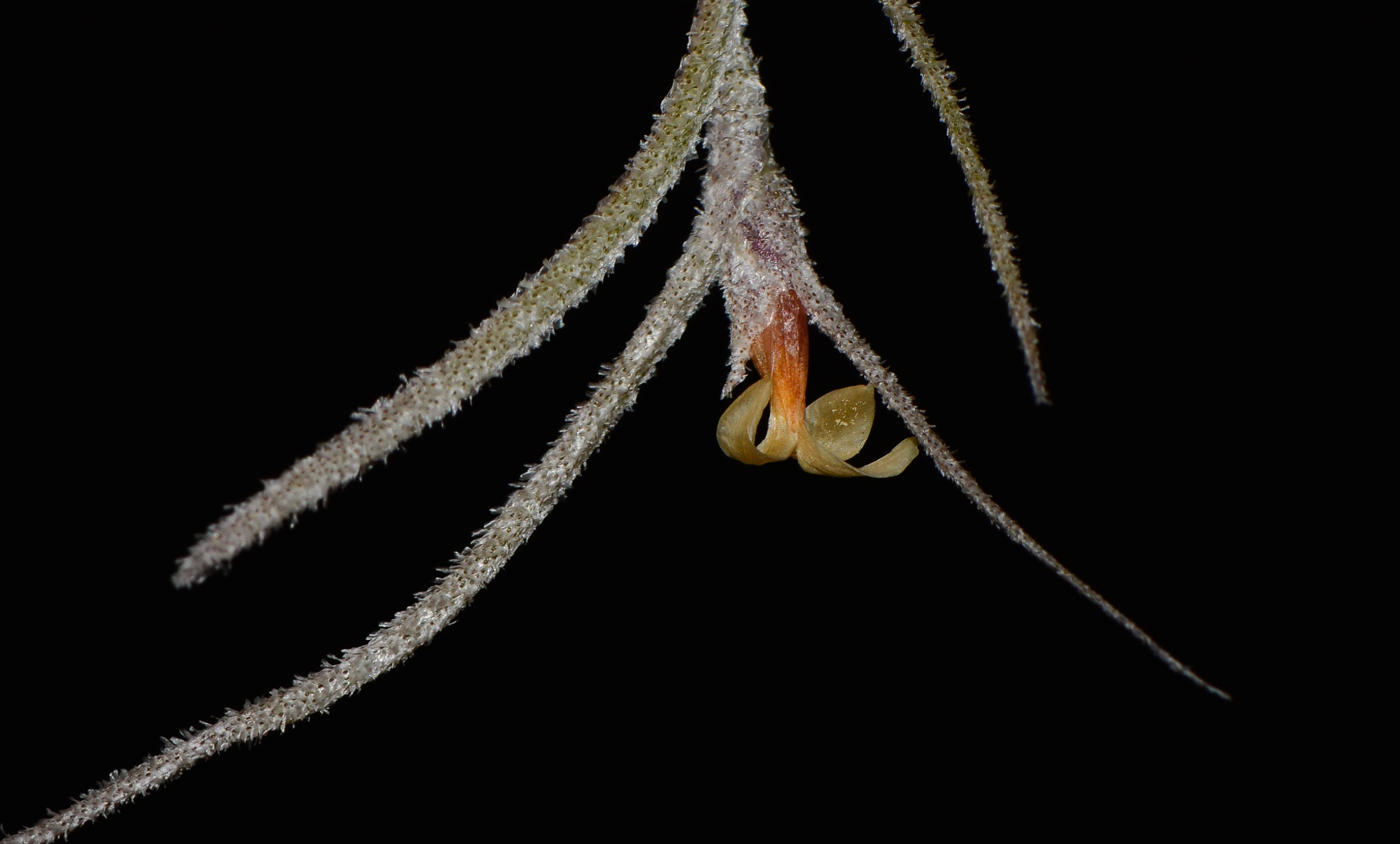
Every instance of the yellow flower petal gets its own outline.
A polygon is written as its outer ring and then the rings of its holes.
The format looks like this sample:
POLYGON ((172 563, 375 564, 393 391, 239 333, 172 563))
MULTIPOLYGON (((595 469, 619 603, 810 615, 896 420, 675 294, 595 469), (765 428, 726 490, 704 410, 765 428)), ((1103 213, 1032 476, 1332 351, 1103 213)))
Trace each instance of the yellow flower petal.
POLYGON ((807 408, 805 420, 811 443, 800 442, 797 451, 798 462, 809 473, 840 477, 864 476, 871 477, 891 477, 902 473, 919 453, 916 440, 910 436, 885 456, 863 467, 855 467, 845 462, 856 455, 866 442, 872 426, 875 412, 874 388, 869 385, 859 385, 830 392, 815 401, 807 408))
POLYGON ((755 444, 757 428, 764 411, 770 400, 772 391, 772 382, 765 377, 749 387, 734 400, 721 416, 717 430, 717 438, 720 446, 726 455, 745 464, 758 465, 787 458, 788 454, 777 457, 763 453, 755 444))
POLYGON ((803 423, 796 431, 770 410, 767 435, 761 445, 755 445, 758 426, 772 398, 774 382, 765 376, 740 394, 722 414, 717 430, 717 441, 726 455, 745 464, 756 465, 782 460, 795 455, 802 469, 808 473, 837 477, 891 477, 902 473, 920 452, 914 437, 907 438, 883 457, 863 467, 852 466, 845 460, 855 455, 867 440, 873 420, 875 405, 873 388, 868 385, 847 388, 826 394, 807 407, 803 423))
POLYGON ((857 477, 862 474, 860 470, 840 459, 810 436, 804 434, 799 436, 796 452, 796 457, 802 469, 808 473, 836 477, 857 477))
POLYGON ((917 442, 913 437, 906 438, 885 456, 862 467, 856 467, 838 458, 813 438, 802 436, 795 451, 800 467, 808 473, 837 477, 855 477, 860 476, 880 478, 892 477, 901 474, 919 453, 917 442))
POLYGON ((874 388, 869 385, 859 385, 826 393, 807 407, 805 417, 807 430, 815 440, 839 460, 848 460, 856 455, 866 442, 872 426, 875 412, 874 388))
POLYGON ((920 452, 916 439, 912 437, 908 437, 892 449, 887 455, 860 468, 860 473, 865 476, 878 478, 891 477, 901 474, 917 456, 920 452))

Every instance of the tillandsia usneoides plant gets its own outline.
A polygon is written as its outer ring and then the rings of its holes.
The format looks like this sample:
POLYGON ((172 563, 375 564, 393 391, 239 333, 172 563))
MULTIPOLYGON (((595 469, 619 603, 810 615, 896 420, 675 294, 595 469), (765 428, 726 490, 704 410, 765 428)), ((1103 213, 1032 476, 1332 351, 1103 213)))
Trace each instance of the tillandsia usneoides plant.
MULTIPOLYGON (((49 370, 78 373, 94 414, 45 431, 53 466, 30 487, 32 523, 66 551, 7 594, 28 637, 8 710, 19 741, 6 766, 24 772, 2 802, 11 833, 193 727, 306 674, 401 610, 472 537, 622 349, 690 237, 705 173, 701 148, 644 238, 545 344, 487 384, 450 424, 434 427, 205 584, 175 592, 167 568, 195 533, 279 474, 475 326, 589 216, 649 127, 686 48, 689 9, 552 9, 528 31, 487 19, 247 22, 193 47, 162 41, 158 56, 185 61, 182 75, 121 66, 130 149, 108 190, 88 186, 114 221, 89 247, 130 279, 95 293, 45 358, 49 370), (44 502, 61 500, 85 519, 46 522, 44 502), (489 62, 466 47, 499 41, 489 62), (124 216, 114 196, 144 198, 124 216)), ((962 735, 1023 712, 1056 713, 1091 733, 1102 713, 1212 712, 1213 698, 1171 671, 1002 534, 921 456, 896 478, 841 480, 808 475, 790 461, 754 468, 726 458, 715 442, 731 339, 722 299, 713 291, 567 496, 468 612, 411 660, 293 735, 234 750, 100 822, 89 834, 153 840, 212 826, 226 834, 437 823, 409 812, 487 778, 589 788, 600 759, 681 782, 720 759, 806 782, 913 753, 963 754, 962 735)), ((759 3, 746 12, 772 122, 771 146, 800 200, 811 256, 826 285, 985 489, 1041 543, 1201 675, 1229 689, 1205 560, 1189 529, 1217 513, 1179 496, 1192 394, 1164 351, 1180 352, 1155 308, 1173 313, 1156 253, 1153 198, 1134 193, 1134 178, 1164 149, 1122 127, 1140 116, 1120 87, 1085 72, 1102 56, 1054 46, 1067 27, 1026 24, 1033 35, 986 35, 993 22, 929 16, 927 27, 952 61, 1013 229, 1039 318, 1053 407, 1038 407, 945 131, 877 3, 831 13, 759 3)), ((819 331, 812 331, 807 399, 866 381, 819 331)), ((860 465, 896 447, 908 432, 882 404, 860 465)), ((897 787, 876 772, 860 788, 897 787)))

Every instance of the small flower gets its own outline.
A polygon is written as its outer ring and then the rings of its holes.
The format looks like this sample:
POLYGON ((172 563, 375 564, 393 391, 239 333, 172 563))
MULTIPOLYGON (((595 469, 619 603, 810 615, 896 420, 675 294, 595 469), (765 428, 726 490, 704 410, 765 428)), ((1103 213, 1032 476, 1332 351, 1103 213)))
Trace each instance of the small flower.
POLYGON ((774 317, 752 345, 752 357, 762 378, 743 392, 722 415, 716 432, 720 447, 730 457, 751 466, 783 460, 795 454, 801 468, 809 473, 840 477, 891 477, 901 473, 920 452, 913 436, 905 439, 885 456, 861 468, 845 462, 860 450, 869 435, 875 412, 874 389, 868 385, 850 387, 830 392, 806 406, 805 397, 809 352, 807 312, 794 292, 788 288, 778 298, 774 317), (763 413, 772 402, 767 433, 761 444, 756 444, 756 432, 763 413))

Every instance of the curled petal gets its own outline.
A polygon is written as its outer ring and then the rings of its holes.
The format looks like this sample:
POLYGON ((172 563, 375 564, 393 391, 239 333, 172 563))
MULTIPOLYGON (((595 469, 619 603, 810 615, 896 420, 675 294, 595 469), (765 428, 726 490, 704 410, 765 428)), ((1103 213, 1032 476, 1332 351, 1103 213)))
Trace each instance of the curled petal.
POLYGON ((794 454, 803 470, 809 473, 837 477, 891 477, 902 473, 920 452, 914 437, 907 438, 883 457, 863 467, 852 466, 845 461, 856 454, 867 440, 873 420, 875 405, 873 388, 867 385, 847 388, 826 394, 808 406, 802 424, 794 431, 779 414, 770 414, 768 433, 761 445, 756 445, 757 428, 773 395, 773 381, 765 377, 750 386, 722 414, 717 430, 718 443, 726 455, 743 463, 755 465, 782 460, 794 454))
POLYGON ((853 386, 828 393, 808 406, 803 424, 796 431, 769 415, 769 432, 761 445, 755 445, 763 413, 773 396, 773 380, 761 377, 737 398, 720 417, 720 426, 715 433, 723 452, 740 462, 755 466, 787 459, 797 454, 797 463, 806 472, 834 477, 892 477, 906 469, 918 454, 918 445, 912 436, 906 439, 881 458, 864 466, 851 466, 846 460, 855 456, 869 435, 875 415, 875 389, 870 386, 853 386))
POLYGON ((796 451, 796 456, 799 464, 804 471, 813 474, 835 477, 857 477, 862 475, 860 470, 837 457, 810 436, 805 434, 800 436, 796 451))
POLYGON ((875 411, 874 388, 868 385, 850 387, 830 392, 822 396, 807 407, 805 415, 806 427, 813 438, 840 461, 848 460, 856 455, 866 442, 872 426, 875 411))
POLYGON ((720 446, 726 455, 745 464, 758 465, 786 458, 790 453, 777 456, 766 454, 755 445, 757 428, 772 393, 772 381, 764 377, 749 387, 734 400, 721 416, 717 430, 717 438, 720 446))
POLYGON ((883 478, 901 474, 920 452, 914 437, 907 438, 897 445, 885 456, 863 467, 856 467, 836 458, 835 455, 810 436, 801 436, 795 453, 802 470, 810 473, 838 477, 854 477, 859 476, 883 478))
POLYGON ((866 442, 872 426, 875 412, 874 388, 869 385, 859 385, 826 393, 807 407, 805 421, 808 436, 798 443, 797 454, 799 464, 809 473, 841 477, 861 476, 874 477, 891 477, 902 473, 919 453, 915 438, 907 438, 883 457, 863 467, 855 467, 845 462, 856 455, 866 442))
POLYGON ((919 448, 916 439, 911 436, 902 441, 883 457, 859 468, 860 473, 865 476, 878 478, 891 477, 901 474, 919 454, 919 448))

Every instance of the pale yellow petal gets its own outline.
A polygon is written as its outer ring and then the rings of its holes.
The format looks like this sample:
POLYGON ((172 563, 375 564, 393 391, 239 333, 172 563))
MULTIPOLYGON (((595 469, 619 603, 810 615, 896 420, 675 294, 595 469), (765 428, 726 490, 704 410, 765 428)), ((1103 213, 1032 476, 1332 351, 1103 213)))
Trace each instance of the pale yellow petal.
POLYGON ((859 469, 861 474, 870 477, 891 477, 901 474, 918 455, 920 451, 915 437, 908 437, 896 446, 885 456, 859 469))
POLYGON ((805 432, 799 437, 796 449, 796 457, 802 469, 808 473, 836 477, 857 477, 861 475, 861 471, 837 457, 805 432))
POLYGON ((805 417, 808 431, 814 439, 839 460, 848 460, 856 455, 866 442, 872 426, 875 412, 874 388, 869 385, 859 385, 829 392, 807 406, 805 417))
POLYGON ((784 460, 791 456, 798 445, 799 440, 798 433, 784 426, 776 425, 773 417, 770 412, 769 429, 763 441, 758 446, 758 450, 772 461, 784 460))
POLYGON ((855 467, 841 460, 810 436, 802 436, 795 452, 801 468, 808 473, 838 477, 855 477, 862 476, 880 478, 892 477, 901 474, 919 453, 917 442, 913 437, 906 438, 885 456, 863 467, 855 467))
POLYGON ((771 397, 772 385, 770 379, 764 378, 749 387, 735 399, 722 415, 717 428, 717 438, 720 446, 726 455, 745 464, 758 465, 786 458, 786 454, 781 457, 771 457, 758 449, 755 444, 757 428, 771 397))
MULTIPOLYGON (((768 424, 765 437, 758 447, 761 452, 774 461, 786 459, 792 455, 798 443, 798 434, 789 423, 788 419, 778 410, 778 405, 772 404, 769 408, 768 424)), ((801 408, 800 397, 797 407, 801 408)))

